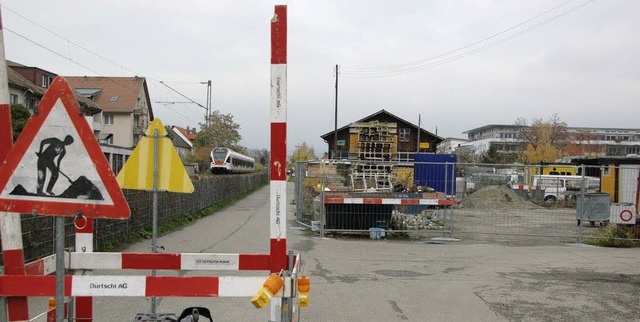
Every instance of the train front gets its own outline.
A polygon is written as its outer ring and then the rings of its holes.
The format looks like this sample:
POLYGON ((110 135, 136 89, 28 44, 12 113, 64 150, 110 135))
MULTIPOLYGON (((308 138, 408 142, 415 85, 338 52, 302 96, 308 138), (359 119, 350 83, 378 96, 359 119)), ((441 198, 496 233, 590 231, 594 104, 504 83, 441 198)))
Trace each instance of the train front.
POLYGON ((229 169, 228 168, 228 164, 227 159, 230 151, 226 148, 220 147, 215 147, 211 152, 211 157, 212 161, 210 164, 210 170, 212 174, 228 173, 229 169))

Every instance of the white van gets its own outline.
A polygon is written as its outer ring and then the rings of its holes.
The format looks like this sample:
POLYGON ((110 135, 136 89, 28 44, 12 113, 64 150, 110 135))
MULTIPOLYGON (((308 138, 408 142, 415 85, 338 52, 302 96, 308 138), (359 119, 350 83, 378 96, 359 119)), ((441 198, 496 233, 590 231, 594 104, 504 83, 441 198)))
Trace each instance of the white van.
POLYGON ((595 177, 568 175, 535 175, 533 181, 532 189, 539 190, 544 190, 544 203, 552 203, 558 200, 576 200, 577 195, 583 185, 583 181, 586 182, 586 189, 585 193, 590 193, 599 192, 600 186, 600 179, 595 177))

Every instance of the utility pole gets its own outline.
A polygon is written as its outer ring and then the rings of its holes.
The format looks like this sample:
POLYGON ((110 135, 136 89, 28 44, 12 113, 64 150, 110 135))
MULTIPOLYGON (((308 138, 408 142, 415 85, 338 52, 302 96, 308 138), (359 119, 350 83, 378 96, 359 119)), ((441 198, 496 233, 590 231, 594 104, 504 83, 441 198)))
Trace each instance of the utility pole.
POLYGON ((420 151, 420 121, 421 121, 420 119, 421 115, 419 114, 418 128, 417 141, 417 153, 421 152, 420 151))
POLYGON ((212 106, 211 107, 212 93, 212 81, 210 80, 208 80, 207 84, 208 88, 207 95, 207 101, 206 103, 207 105, 206 109, 207 113, 205 117, 206 121, 206 124, 209 125, 210 121, 209 119, 211 115, 212 110, 211 112, 212 106))
POLYGON ((338 147, 337 142, 338 144, 337 134, 338 136, 337 125, 338 101, 338 81, 339 71, 339 67, 336 63, 335 70, 335 77, 336 75, 335 82, 335 112, 334 127, 335 125, 334 132, 334 154, 332 157, 330 154, 330 158, 334 159, 336 158, 335 154, 337 154, 338 147))

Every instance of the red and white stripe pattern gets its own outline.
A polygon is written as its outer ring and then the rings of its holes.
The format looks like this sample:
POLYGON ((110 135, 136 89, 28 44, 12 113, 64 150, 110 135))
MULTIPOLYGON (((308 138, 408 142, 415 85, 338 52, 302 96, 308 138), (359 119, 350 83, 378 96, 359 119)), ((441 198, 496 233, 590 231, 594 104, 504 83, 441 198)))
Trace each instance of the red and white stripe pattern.
POLYGON ((226 253, 222 254, 210 253, 111 253, 107 252, 87 253, 74 252, 69 254, 69 260, 66 267, 70 269, 81 270, 116 269, 143 269, 166 270, 225 270, 229 271, 250 270, 270 270, 270 260, 268 254, 230 254, 226 253))
POLYGON ((4 160, 13 145, 13 134, 12 129, 8 85, 7 64, 5 59, 4 42, 2 24, 2 19, 0 14, 0 55, 2 56, 0 59, 0 161, 4 160))
MULTIPOLYGON (((0 237, 2 241, 2 252, 4 264, 4 274, 11 275, 25 275, 25 270, 24 255, 20 215, 15 213, 0 212, 0 237)), ((7 156, 13 145, 13 138, 9 100, 7 65, 5 58, 4 41, 1 14, 0 16, 0 165, 7 156)), ((7 299, 8 307, 8 315, 9 321, 13 321, 28 320, 29 316, 28 301, 27 297, 11 297, 7 299)))
POLYGON ((353 198, 331 197, 325 197, 325 204, 360 204, 383 205, 424 205, 447 206, 451 206, 456 204, 456 200, 450 199, 429 199, 407 198, 353 198))
MULTIPOLYGON (((198 276, 132 276, 110 275, 95 276, 85 275, 67 275, 64 282, 66 296, 79 296, 83 297, 102 296, 146 297, 159 296, 192 297, 251 297, 261 288, 266 279, 266 276, 208 276, 204 277, 198 276)), ((56 276, 6 276, 0 276, 0 296, 55 296, 56 276)))
POLYGON ((277 272, 287 268, 286 225, 286 212, 287 200, 286 196, 287 162, 286 148, 287 120, 287 7, 283 5, 277 5, 271 23, 271 100, 270 104, 271 136, 270 185, 270 272, 277 272))
POLYGON ((27 275, 47 275, 55 273, 56 269, 56 255, 54 254, 48 256, 26 264, 25 269, 27 275))
MULTIPOLYGON (((74 254, 93 254, 93 243, 94 239, 93 232, 93 226, 94 220, 85 216, 83 217, 76 217, 74 221, 76 229, 75 240, 76 242, 75 253, 70 253, 70 257, 74 254)), ((78 321, 92 321, 93 311, 93 298, 90 296, 78 296, 75 300, 75 315, 78 321)), ((74 274, 79 275, 84 274, 84 271, 78 271, 74 274)), ((67 268, 70 265, 66 265, 67 268)))

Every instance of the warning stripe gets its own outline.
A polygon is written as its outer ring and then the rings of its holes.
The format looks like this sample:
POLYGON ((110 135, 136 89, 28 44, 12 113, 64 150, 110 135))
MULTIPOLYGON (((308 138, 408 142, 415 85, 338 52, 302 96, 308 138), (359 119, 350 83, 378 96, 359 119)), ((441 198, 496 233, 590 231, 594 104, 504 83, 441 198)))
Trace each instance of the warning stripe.
MULTIPOLYGON (((271 155, 270 164, 270 271, 276 273, 287 268, 286 226, 287 220, 286 216, 287 210, 286 188, 287 146, 287 7, 283 5, 276 5, 271 22, 271 55, 270 110, 271 131, 270 146, 271 155)), ((272 304, 272 315, 274 313, 275 300, 272 304)))
MULTIPOLYGON (((76 217, 74 220, 74 225, 76 229, 75 239, 76 243, 75 251, 82 253, 93 253, 93 241, 94 243, 93 232, 94 221, 92 218, 82 217, 76 217)), ((89 322, 93 322, 93 297, 87 296, 79 296, 75 298, 75 315, 77 321, 89 322)), ((74 274, 79 275, 84 274, 84 271, 78 270, 74 274)))
POLYGON ((54 273, 56 270, 56 255, 54 254, 25 264, 25 270, 27 275, 48 275, 54 273))
MULTIPOLYGON (((266 279, 265 276, 240 277, 236 276, 206 277, 198 276, 125 276, 113 275, 101 276, 79 275, 67 275, 64 280, 66 296, 125 296, 138 297, 165 296, 188 297, 252 297, 261 288, 266 279)), ((0 296, 56 296, 56 276, 6 276, 0 276, 0 296)))
POLYGON ((107 252, 91 253, 85 253, 73 252, 69 254, 70 258, 68 268, 75 269, 95 270, 100 269, 144 269, 167 270, 228 270, 232 271, 245 270, 269 270, 270 259, 268 254, 214 254, 192 253, 111 253, 107 252))
POLYGON ((455 205, 457 203, 456 200, 450 199, 419 199, 397 198, 347 198, 325 197, 325 204, 372 204, 376 205, 380 204, 395 205, 426 205, 449 206, 455 205))

